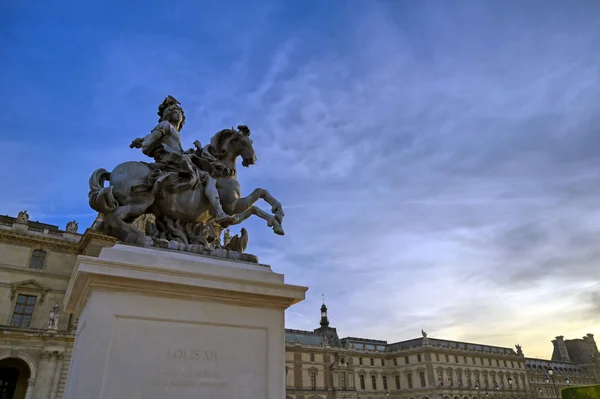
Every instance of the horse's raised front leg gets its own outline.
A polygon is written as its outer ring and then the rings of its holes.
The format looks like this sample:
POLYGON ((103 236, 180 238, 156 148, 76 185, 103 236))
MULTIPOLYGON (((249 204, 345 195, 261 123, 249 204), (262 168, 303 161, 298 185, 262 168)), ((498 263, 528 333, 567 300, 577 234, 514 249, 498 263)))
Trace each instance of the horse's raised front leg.
POLYGON ((281 224, 285 215, 282 206, 280 202, 276 199, 265 189, 257 188, 249 195, 245 197, 241 198, 237 200, 234 209, 234 214, 238 214, 243 212, 251 207, 257 200, 263 198, 272 208, 270 209, 279 225, 281 224))
POLYGON ((255 215, 267 221, 268 226, 273 228, 274 232, 279 235, 284 235, 285 233, 281 225, 274 215, 269 214, 256 206, 251 206, 250 208, 240 213, 235 213, 236 223, 234 224, 239 224, 251 216, 255 215))

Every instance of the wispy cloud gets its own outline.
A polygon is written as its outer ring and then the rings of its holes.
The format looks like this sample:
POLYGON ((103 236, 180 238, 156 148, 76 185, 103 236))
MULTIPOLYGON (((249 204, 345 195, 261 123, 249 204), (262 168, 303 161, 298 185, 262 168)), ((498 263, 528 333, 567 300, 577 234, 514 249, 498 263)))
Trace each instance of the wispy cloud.
POLYGON ((97 167, 111 168, 119 162, 143 157, 127 147, 131 139, 145 133, 156 123, 156 107, 165 95, 172 94, 183 102, 188 120, 182 136, 189 146, 196 139, 206 142, 214 130, 243 123, 251 127, 259 164, 239 173, 244 194, 259 186, 269 189, 286 207, 285 237, 274 236, 261 220, 248 220, 251 250, 291 283, 309 285, 308 299, 288 311, 288 327, 315 328, 321 294, 325 291, 333 323, 343 335, 366 336, 393 341, 412 338, 423 328, 433 336, 503 345, 523 344, 527 356, 550 356, 552 336, 600 332, 598 305, 598 250, 594 239, 600 231, 599 191, 600 61, 600 24, 596 2, 560 3, 463 2, 459 5, 433 1, 425 3, 368 2, 354 7, 328 6, 308 14, 292 11, 293 6, 269 3, 264 12, 242 8, 223 21, 224 9, 207 8, 196 25, 192 23, 192 5, 179 7, 165 19, 175 24, 172 31, 125 25, 94 45, 82 88, 88 94, 76 122, 63 129, 59 105, 43 110, 60 89, 25 87, 18 97, 25 103, 31 95, 38 108, 36 122, 11 123, 9 128, 31 133, 43 125, 52 152, 31 144, 33 139, 0 137, 13 150, 1 163, 18 166, 2 173, 15 191, 0 201, 1 208, 13 214, 20 203, 47 217, 86 215, 87 177, 97 167))

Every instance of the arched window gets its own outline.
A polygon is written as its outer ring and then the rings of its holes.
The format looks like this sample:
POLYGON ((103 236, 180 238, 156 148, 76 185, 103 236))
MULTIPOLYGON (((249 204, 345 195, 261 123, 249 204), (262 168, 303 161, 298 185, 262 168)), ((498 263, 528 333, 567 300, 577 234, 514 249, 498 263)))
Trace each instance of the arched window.
POLYGON ((29 264, 29 268, 41 270, 43 268, 45 261, 46 256, 46 252, 42 250, 34 250, 31 257, 29 264))

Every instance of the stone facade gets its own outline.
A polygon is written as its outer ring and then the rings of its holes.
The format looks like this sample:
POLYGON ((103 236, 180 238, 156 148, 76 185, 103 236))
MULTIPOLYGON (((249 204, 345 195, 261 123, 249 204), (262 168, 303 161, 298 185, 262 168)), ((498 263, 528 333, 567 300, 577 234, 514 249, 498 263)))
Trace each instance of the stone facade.
MULTIPOLYGON (((327 308, 322 306, 320 326, 312 331, 286 329, 286 399, 377 398, 428 399, 484 399, 487 392, 492 398, 555 398, 557 390, 566 385, 567 375, 571 385, 583 385, 598 382, 597 347, 591 334, 580 340, 564 340, 568 361, 558 352, 562 358, 547 360, 526 358, 512 349, 425 337, 395 343, 354 337, 339 338, 337 330, 329 325, 327 308), (549 364, 555 372, 546 382, 549 364)), ((0 378, 10 382, 13 399, 62 399, 78 320, 63 311, 64 294, 78 254, 97 256, 103 247, 114 245, 115 240, 89 230, 82 234, 77 233, 77 225, 72 223, 64 231, 53 225, 30 221, 26 213, 19 219, 0 215, 0 378), (52 308, 59 303, 58 330, 48 330, 48 321, 52 308)))
POLYGON ((76 321, 68 314, 62 312, 64 294, 78 255, 83 253, 97 254, 102 246, 106 246, 110 241, 91 232, 78 234, 73 224, 69 225, 69 231, 60 229, 56 226, 30 221, 27 213, 21 213, 19 219, 0 215, 0 390, 10 390, 13 399, 61 399, 64 388, 76 329, 76 321), (59 307, 57 330, 49 329, 49 318, 53 308, 57 303, 59 307))
POLYGON ((556 398, 561 388, 571 385, 587 385, 600 382, 597 375, 598 367, 592 369, 571 361, 557 362, 550 360, 526 358, 521 351, 501 347, 431 338, 424 333, 423 337, 395 343, 385 341, 352 337, 338 338, 336 329, 329 327, 326 306, 321 307, 321 326, 313 331, 286 330, 286 371, 287 399, 310 399, 357 398, 431 399, 436 398, 451 399, 556 398))

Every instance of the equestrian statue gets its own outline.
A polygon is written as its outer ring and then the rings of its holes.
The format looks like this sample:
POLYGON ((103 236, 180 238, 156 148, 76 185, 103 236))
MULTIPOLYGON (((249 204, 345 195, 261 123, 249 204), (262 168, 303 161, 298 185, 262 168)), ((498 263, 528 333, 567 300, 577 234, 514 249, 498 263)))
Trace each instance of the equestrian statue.
POLYGON ((100 214, 93 228, 127 243, 168 248, 254 262, 258 261, 256 256, 243 253, 247 245, 248 237, 247 231, 242 227, 240 236, 229 237, 228 227, 239 224, 252 215, 263 218, 276 234, 283 235, 282 223, 284 215, 282 205, 265 189, 257 188, 248 196, 242 198, 240 185, 237 179, 236 158, 241 157, 243 166, 247 167, 256 163, 256 156, 248 127, 243 125, 217 132, 205 147, 195 140, 193 149, 183 150, 180 133, 185 123, 185 116, 181 103, 171 96, 167 96, 158 109, 159 122, 146 137, 133 139, 130 148, 139 149, 155 162, 125 162, 118 165, 110 172, 104 169, 95 170, 89 180, 89 206, 100 214), (254 205, 262 197, 271 207, 271 215, 254 205), (225 228, 228 237, 222 244, 220 237, 225 228), (144 230, 140 229, 140 220, 144 220, 144 230))

